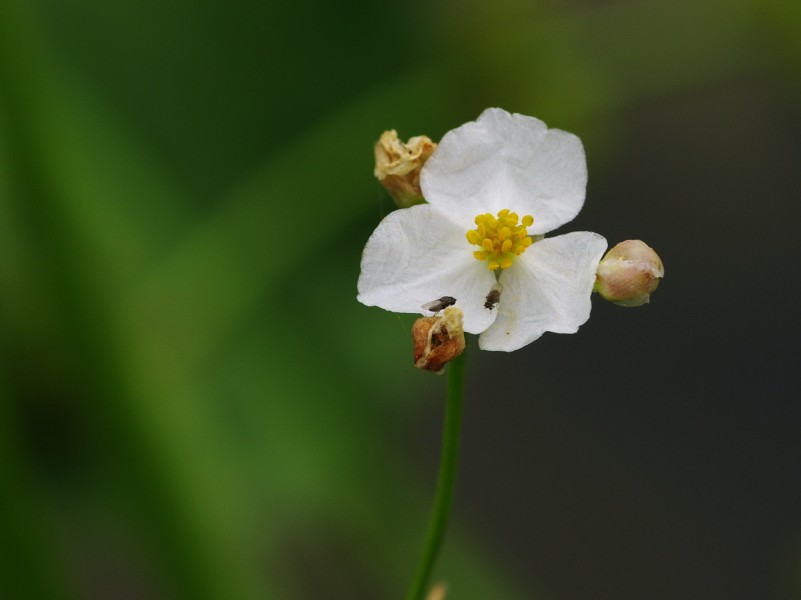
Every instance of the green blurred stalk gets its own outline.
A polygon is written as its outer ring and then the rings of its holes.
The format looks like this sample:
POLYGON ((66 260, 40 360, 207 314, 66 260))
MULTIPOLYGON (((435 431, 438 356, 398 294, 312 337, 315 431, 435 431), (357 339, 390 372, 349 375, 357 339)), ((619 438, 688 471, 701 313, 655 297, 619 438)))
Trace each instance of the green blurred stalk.
MULTIPOLYGON (((62 330, 51 335, 64 338, 70 364, 74 366, 67 383, 77 388, 94 435, 99 436, 113 466, 129 482, 125 490, 134 500, 157 557, 149 557, 156 565, 162 557, 170 595, 201 600, 255 598, 253 577, 246 577, 247 565, 232 566, 225 547, 218 545, 219 536, 196 509, 207 500, 202 482, 183 483, 181 473, 174 472, 164 451, 174 444, 169 431, 155 431, 149 422, 157 416, 143 414, 144 399, 126 358, 128 335, 117 320, 114 301, 98 249, 89 244, 76 220, 70 194, 72 183, 59 170, 58 146, 51 137, 60 133, 61 120, 72 116, 56 108, 63 86, 62 73, 55 68, 27 2, 10 0, 0 2, 0 86, 14 177, 22 193, 10 198, 42 266, 41 276, 47 283, 48 300, 62 330)), ((52 570, 46 559, 47 549, 35 544, 30 521, 36 517, 30 510, 22 510, 22 523, 12 533, 29 551, 30 572, 52 570)), ((17 464, 19 478, 35 477, 21 462, 17 464)), ((41 359, 32 350, 29 357, 33 366, 41 359)), ((25 509, 22 497, 16 497, 17 509, 25 509)), ((42 578, 43 582, 55 580, 55 574, 42 578)), ((35 365, 26 376, 35 377, 35 365)), ((8 450, 6 460, 15 456, 8 450)), ((91 172, 76 176, 91 177, 91 172)))
POLYGON ((464 368, 465 352, 448 364, 448 387, 439 472, 435 500, 423 553, 414 580, 407 596, 407 600, 421 600, 426 592, 431 575, 440 551, 447 528, 455 485, 461 429, 464 389, 464 368))

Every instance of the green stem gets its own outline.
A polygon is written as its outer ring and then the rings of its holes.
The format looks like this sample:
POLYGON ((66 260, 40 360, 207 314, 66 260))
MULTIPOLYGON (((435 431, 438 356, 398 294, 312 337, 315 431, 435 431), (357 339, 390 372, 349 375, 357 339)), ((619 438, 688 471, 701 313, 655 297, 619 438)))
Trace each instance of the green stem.
POLYGON ((426 542, 415 578, 407 596, 407 600, 421 600, 427 588, 429 579, 440 550, 447 527, 455 484, 460 436, 464 390, 464 363, 465 355, 464 353, 448 364, 448 388, 438 480, 434 505, 429 524, 426 542))

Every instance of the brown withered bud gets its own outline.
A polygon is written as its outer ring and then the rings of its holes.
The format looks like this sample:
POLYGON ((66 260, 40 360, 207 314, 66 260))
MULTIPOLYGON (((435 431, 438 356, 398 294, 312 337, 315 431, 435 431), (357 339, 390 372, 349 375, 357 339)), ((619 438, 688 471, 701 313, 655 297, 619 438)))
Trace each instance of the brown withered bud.
POLYGON ((405 208, 425 201, 420 188, 420 173, 424 164, 433 153, 436 147, 435 143, 425 136, 418 136, 410 138, 407 143, 403 143, 398 137, 395 129, 384 132, 375 146, 375 175, 391 196, 399 207, 405 208))
POLYGON ((594 289, 605 299, 622 306, 629 307, 639 306, 649 302, 650 296, 656 289, 664 275, 663 263, 655 251, 640 240, 627 240, 613 247, 599 263, 594 289))
POLYGON ((412 328, 414 347, 414 363, 416 368, 437 373, 442 373, 446 364, 461 354, 465 348, 465 341, 463 329, 463 312, 457 307, 447 307, 440 316, 423 317, 416 320, 412 328))

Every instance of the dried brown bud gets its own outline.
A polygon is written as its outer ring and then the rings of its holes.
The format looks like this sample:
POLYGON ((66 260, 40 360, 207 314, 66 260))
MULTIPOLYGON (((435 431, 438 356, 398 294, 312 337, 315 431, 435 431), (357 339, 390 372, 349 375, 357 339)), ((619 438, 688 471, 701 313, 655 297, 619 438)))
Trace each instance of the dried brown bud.
POLYGON ((639 306, 649 302, 650 294, 654 292, 664 275, 663 263, 655 251, 640 240, 628 240, 618 244, 609 251, 600 262, 597 271, 596 283, 594 289, 604 298, 619 305, 629 307, 639 306))
POLYGON ((460 308, 454 307, 447 307, 441 315, 420 318, 416 320, 412 327, 415 367, 439 373, 443 373, 444 365, 461 354, 465 348, 465 342, 463 328, 463 314, 460 308))
POLYGON ((435 143, 425 136, 418 136, 410 138, 405 144, 399 139, 395 130, 384 132, 375 146, 375 175, 393 198, 398 206, 402 208, 424 202, 419 182, 421 169, 426 161, 433 153, 436 147, 435 143))

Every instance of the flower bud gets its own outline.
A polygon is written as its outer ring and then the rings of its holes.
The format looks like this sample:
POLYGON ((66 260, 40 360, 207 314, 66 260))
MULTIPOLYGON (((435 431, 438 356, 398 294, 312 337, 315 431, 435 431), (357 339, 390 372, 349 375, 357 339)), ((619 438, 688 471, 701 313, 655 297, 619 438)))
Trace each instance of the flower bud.
POLYGON ((436 583, 430 590, 427 596, 426 595, 426 600, 444 600, 446 595, 447 589, 446 585, 443 583, 436 583))
POLYGON ((375 146, 375 169, 374 174, 389 193, 399 207, 404 208, 424 202, 419 182, 421 169, 426 161, 433 153, 436 147, 435 143, 425 136, 418 136, 410 138, 405 144, 399 140, 395 129, 384 132, 375 146))
POLYGON ((465 340, 463 330, 463 312, 458 307, 447 307, 441 315, 420 318, 415 321, 412 328, 415 367, 424 370, 442 373, 444 369, 444 365, 461 354, 465 348, 465 340))
POLYGON ((607 252, 598 267, 594 291, 598 292, 603 298, 622 306, 629 307, 639 306, 649 302, 650 294, 654 292, 664 275, 664 268, 661 260, 654 250, 639 240, 628 240, 620 243, 607 252))

